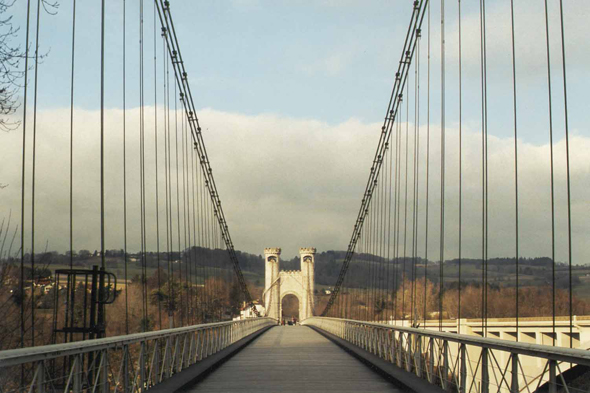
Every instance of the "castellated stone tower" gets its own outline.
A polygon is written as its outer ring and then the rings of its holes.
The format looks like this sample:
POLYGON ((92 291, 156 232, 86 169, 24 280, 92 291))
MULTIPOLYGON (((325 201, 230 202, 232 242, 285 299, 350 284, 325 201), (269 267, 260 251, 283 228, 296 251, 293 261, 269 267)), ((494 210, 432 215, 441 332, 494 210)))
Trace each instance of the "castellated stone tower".
POLYGON ((303 320, 309 317, 313 316, 314 304, 314 269, 316 248, 300 248, 299 252, 300 254, 300 262, 304 295, 301 297, 300 310, 300 318, 303 320))
POLYGON ((282 318, 282 301, 284 296, 291 295, 296 296, 299 302, 299 319, 304 320, 313 316, 314 304, 314 268, 316 248, 300 248, 300 271, 279 271, 280 256, 281 248, 267 248, 264 250, 265 258, 265 288, 263 296, 266 310, 266 316, 279 320, 282 318))
POLYGON ((264 252, 265 258, 265 281, 264 302, 266 310, 266 316, 279 320, 280 316, 280 286, 278 281, 279 279, 279 268, 281 249, 279 248, 265 248, 264 252))

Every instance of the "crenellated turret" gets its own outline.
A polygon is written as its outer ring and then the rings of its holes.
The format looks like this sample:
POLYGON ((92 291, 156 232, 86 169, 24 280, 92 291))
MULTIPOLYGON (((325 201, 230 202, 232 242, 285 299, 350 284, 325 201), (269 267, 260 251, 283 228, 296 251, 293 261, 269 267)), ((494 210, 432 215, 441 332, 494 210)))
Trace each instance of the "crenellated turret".
POLYGON ((300 263, 302 275, 302 281, 304 292, 307 294, 303 298, 302 310, 304 310, 305 318, 313 316, 314 304, 314 289, 315 291, 314 280, 315 257, 316 249, 314 248, 300 248, 300 263))
POLYGON ((267 316, 278 320, 280 316, 279 279, 279 271, 281 248, 265 248, 264 252, 265 258, 265 281, 264 300, 267 316))
POLYGON ((266 316, 280 320, 282 317, 282 298, 290 294, 296 296, 299 301, 299 319, 304 320, 313 316, 314 304, 314 268, 316 248, 300 248, 301 266, 301 270, 293 271, 280 271, 280 260, 281 248, 264 248, 265 266, 265 289, 263 295, 266 311, 266 316))

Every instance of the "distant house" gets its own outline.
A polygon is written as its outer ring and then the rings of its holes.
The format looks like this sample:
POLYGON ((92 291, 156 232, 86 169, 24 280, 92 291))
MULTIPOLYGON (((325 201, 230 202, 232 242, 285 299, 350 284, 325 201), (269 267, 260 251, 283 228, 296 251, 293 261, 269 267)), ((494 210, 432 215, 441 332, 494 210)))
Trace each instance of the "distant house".
POLYGON ((139 263, 141 261, 141 257, 139 255, 133 254, 128 254, 127 259, 128 262, 133 263, 139 263))
MULTIPOLYGON (((238 317, 234 317, 233 320, 243 320, 249 318, 255 318, 256 316, 249 305, 244 304, 244 305, 238 317)), ((259 304, 255 304, 255 307, 260 316, 264 316, 265 314, 265 307, 259 304)))

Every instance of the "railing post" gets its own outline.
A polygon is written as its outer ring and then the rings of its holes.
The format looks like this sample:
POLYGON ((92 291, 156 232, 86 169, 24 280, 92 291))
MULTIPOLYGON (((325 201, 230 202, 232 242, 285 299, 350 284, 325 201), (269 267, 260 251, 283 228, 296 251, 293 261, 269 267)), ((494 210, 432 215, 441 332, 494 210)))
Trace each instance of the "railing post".
POLYGON ((200 359, 198 360, 204 360, 202 359, 206 358, 206 354, 207 348, 206 350, 207 340, 207 330, 201 330, 200 333, 200 342, 201 340, 200 348, 201 346, 200 352, 200 356, 199 354, 200 359))
POLYGON ((367 349, 366 342, 366 338, 367 334, 366 332, 366 328, 359 326, 359 330, 360 338, 361 339, 360 344, 361 348, 365 349, 365 350, 367 349))
POLYGON ((209 353, 209 343, 210 339, 209 334, 209 329, 205 329, 204 331, 203 329, 203 345, 202 358, 207 358, 209 353))
POLYGON ((101 371, 101 389, 102 393, 108 393, 110 389, 109 387, 108 368, 108 348, 102 351, 103 363, 102 361, 103 368, 101 371))
POLYGON ((488 348, 482 346, 481 357, 481 393, 489 393, 489 372, 488 368, 489 358, 488 348))
POLYGON ((212 354, 218 352, 220 345, 220 336, 221 336, 219 327, 217 327, 213 329, 214 339, 214 346, 212 354))
POLYGON ((405 357, 406 363, 406 371, 411 372, 412 370, 412 366, 413 350, 412 346, 413 346, 412 334, 408 333, 407 336, 407 343, 406 345, 408 349, 407 350, 406 359, 405 357))
POLYGON ((173 366, 173 374, 174 374, 178 373, 179 369, 179 362, 181 358, 180 350, 180 336, 176 334, 175 339, 175 344, 174 348, 173 361, 172 360, 173 366))
POLYGON ((519 386, 518 367, 519 363, 518 354, 514 353, 512 354, 511 355, 511 374, 512 372, 511 381, 511 387, 510 389, 511 393, 519 393, 519 386))
POLYGON ((428 346, 429 346, 428 350, 429 354, 428 361, 428 372, 429 372, 428 376, 428 380, 430 383, 434 383, 435 378, 434 377, 434 345, 433 338, 431 338, 430 337, 428 346))
POLYGON ((394 363, 395 361, 395 333, 393 330, 389 329, 388 334, 388 350, 389 362, 394 363))
POLYGON ((190 341, 188 353, 187 358, 187 367, 191 365, 192 363, 193 356, 195 345, 195 336, 194 332, 191 332, 187 334, 191 335, 190 336, 190 341))
POLYGON ((140 345, 140 352, 139 356, 138 361, 140 380, 140 391, 143 392, 145 391, 145 384, 146 380, 145 369, 145 341, 142 341, 140 345))
POLYGON ((448 352, 449 354, 448 347, 448 341, 444 340, 443 341, 443 358, 442 377, 442 381, 443 389, 448 390, 450 390, 449 377, 449 365, 448 352))
POLYGON ((362 328, 360 324, 356 324, 355 327, 357 344, 356 345, 360 347, 364 346, 363 345, 363 341, 364 337, 363 334, 364 330, 362 328))
POLYGON ((177 371, 181 371, 185 368, 186 364, 186 360, 187 344, 188 338, 187 334, 183 334, 182 337, 181 350, 179 362, 179 370, 177 371))
POLYGON ((415 372, 418 377, 422 377, 422 364, 421 360, 422 352, 421 347, 422 349, 422 337, 419 337, 416 333, 415 338, 416 347, 414 359, 415 363, 415 372))
MULTIPOLYGON (((122 356, 121 363, 122 361, 121 370, 121 378, 119 382, 122 386, 123 392, 127 393, 128 391, 128 345, 124 345, 122 351, 122 356)), ((74 385, 75 387, 76 383, 74 380, 74 385)))
POLYGON ((222 329, 223 328, 219 327, 215 329, 216 335, 216 343, 215 352, 213 353, 217 353, 221 348, 222 340, 222 329))
POLYGON ((557 393, 557 388, 556 375, 557 377, 556 370, 557 362, 554 360, 549 360, 549 393, 557 393))
POLYGON ((384 328, 385 329, 381 329, 380 338, 380 357, 383 359, 387 359, 387 335, 388 331, 384 328))
MULTIPOLYGON (((84 355, 80 354, 79 355, 75 355, 74 361, 74 365, 73 388, 73 393, 80 393, 82 390, 82 374, 83 360, 83 356, 84 355)), ((125 392, 127 393, 127 389, 125 392)))
POLYGON ((210 328, 208 332, 209 333, 209 337, 208 342, 209 340, 208 351, 208 356, 210 356, 214 353, 215 341, 215 330, 214 328, 210 328))
POLYGON ((404 346, 403 339, 403 333, 401 332, 399 332, 398 337, 398 347, 397 366, 401 368, 402 367, 403 355, 403 344, 404 346))
POLYGON ((228 339, 228 327, 223 325, 222 330, 223 333, 222 346, 221 350, 222 349, 226 348, 228 344, 227 345, 228 339))
POLYGON ((221 347, 219 348, 223 349, 226 347, 227 337, 227 327, 223 326, 221 329, 222 332, 221 337, 222 335, 221 343, 221 347))
POLYGON ((191 364, 190 360, 192 355, 193 340, 193 336, 192 332, 188 332, 187 331, 185 340, 186 350, 184 353, 184 368, 188 368, 191 364))
POLYGON ((200 351, 200 349, 202 345, 202 334, 200 330, 197 330, 195 334, 196 336, 196 344, 195 349, 194 362, 201 360, 200 351))
POLYGON ((44 361, 39 361, 37 366, 36 375, 36 381, 34 382, 37 386, 37 391, 40 393, 45 393, 45 370, 44 361))
POLYGON ((160 382, 160 354, 159 343, 160 343, 159 339, 155 339, 154 360, 154 368, 155 382, 158 383, 160 382))
POLYGON ((171 353, 172 349, 171 346, 171 342, 172 338, 171 337, 167 337, 164 355, 164 379, 166 379, 170 377, 171 373, 171 353))
POLYGON ((466 344, 462 343, 460 345, 460 381, 459 392, 462 393, 466 393, 467 377, 467 367, 466 348, 466 344))

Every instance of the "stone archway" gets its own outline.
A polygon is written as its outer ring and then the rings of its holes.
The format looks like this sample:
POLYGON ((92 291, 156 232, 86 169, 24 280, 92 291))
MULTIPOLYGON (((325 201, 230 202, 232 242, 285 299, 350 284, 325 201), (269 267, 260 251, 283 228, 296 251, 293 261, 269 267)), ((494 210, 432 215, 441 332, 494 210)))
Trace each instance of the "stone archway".
POLYGON ((280 312, 281 317, 289 319, 292 317, 296 317, 298 321, 301 319, 302 308, 301 310, 302 303, 301 300, 297 294, 293 292, 288 292, 281 295, 280 308, 281 306, 280 312), (291 297, 293 299, 296 301, 296 307, 294 310, 289 308, 288 306, 293 304, 288 304, 291 297))
POLYGON ((302 321, 313 316, 314 300, 314 270, 315 248, 301 248, 300 251, 301 270, 295 271, 279 271, 280 256, 281 248, 265 248, 265 289, 263 295, 267 316, 279 320, 282 314, 281 309, 283 297, 289 294, 295 295, 299 301, 299 319, 302 321))

